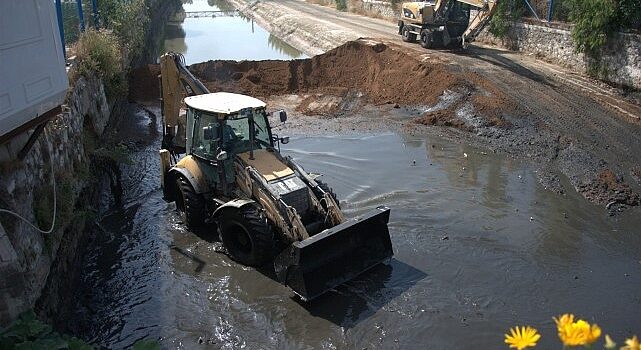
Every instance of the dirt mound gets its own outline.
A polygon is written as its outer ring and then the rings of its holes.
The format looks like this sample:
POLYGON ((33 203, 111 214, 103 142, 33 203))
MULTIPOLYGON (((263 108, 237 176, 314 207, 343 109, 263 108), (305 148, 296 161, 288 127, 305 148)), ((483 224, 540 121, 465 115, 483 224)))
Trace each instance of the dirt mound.
POLYGON ((341 96, 351 90, 361 91, 370 103, 380 103, 391 101, 401 104, 418 104, 429 105, 435 103, 444 90, 452 88, 461 83, 458 76, 452 73, 442 64, 431 64, 427 62, 420 62, 405 53, 381 43, 373 44, 363 41, 353 41, 323 54, 309 59, 289 61, 211 61, 190 66, 190 71, 203 81, 211 91, 234 91, 261 97, 294 93, 321 93, 341 96))
POLYGON ((638 194, 633 191, 623 180, 623 178, 618 176, 610 169, 604 169, 599 173, 597 178, 590 183, 585 185, 579 186, 579 192, 583 194, 585 198, 593 202, 603 204, 608 204, 608 207, 613 204, 623 204, 631 206, 636 206, 640 204, 641 200, 638 194))
MULTIPOLYGON (((276 95, 293 94, 308 94, 303 111, 313 113, 319 111, 324 115, 334 113, 339 104, 324 100, 314 101, 315 96, 331 95, 345 98, 357 91, 364 101, 374 104, 392 103, 403 105, 433 106, 437 103, 445 91, 454 91, 464 97, 458 104, 468 101, 474 105, 474 117, 486 118, 493 125, 502 125, 506 122, 501 117, 503 110, 511 108, 512 104, 498 89, 480 75, 453 70, 449 65, 434 58, 422 60, 409 54, 401 47, 364 40, 360 40, 347 43, 324 54, 307 59, 288 61, 231 61, 225 60, 211 61, 190 65, 189 70, 213 92, 218 91, 236 92, 263 98, 276 95), (318 109, 324 106, 328 107, 325 112, 318 109)), ((132 73, 132 100, 147 99, 158 92, 157 66, 149 66, 132 73)), ((444 108, 437 120, 452 120, 438 125, 465 126, 465 121, 455 121, 456 108, 444 108)), ((426 116, 420 123, 431 124, 434 116, 426 116)))

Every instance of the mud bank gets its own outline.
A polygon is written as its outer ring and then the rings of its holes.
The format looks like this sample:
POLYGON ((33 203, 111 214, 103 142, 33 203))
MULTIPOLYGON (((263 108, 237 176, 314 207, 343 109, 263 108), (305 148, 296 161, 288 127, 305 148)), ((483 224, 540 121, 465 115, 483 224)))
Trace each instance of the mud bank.
MULTIPOLYGON (((568 192, 562 180, 567 178, 572 188, 594 203, 605 206, 614 213, 626 206, 639 206, 639 181, 632 175, 641 162, 635 149, 641 149, 640 126, 614 118, 589 120, 582 114, 566 115, 563 110, 543 101, 523 101, 515 97, 512 88, 472 69, 465 69, 427 53, 422 55, 410 54, 402 46, 361 38, 309 59, 286 61, 209 61, 188 67, 212 91, 227 91, 247 94, 274 101, 280 101, 282 106, 305 117, 333 118, 355 116, 367 110, 368 115, 385 121, 388 126, 401 127, 414 132, 438 132, 456 140, 488 148, 493 152, 503 152, 516 157, 527 158, 539 164, 538 178, 545 187, 557 193, 568 192), (372 111, 377 109, 381 111, 380 116, 372 111), (282 96, 297 96, 287 99, 282 96)), ((151 100, 157 90, 158 67, 152 65, 135 72, 131 99, 151 100)), ((599 110, 599 106, 593 101, 584 107, 587 111, 599 110)), ((346 120, 335 120, 339 124, 351 123, 346 120)), ((577 107, 570 105, 575 114, 577 107)), ((368 125, 359 121, 360 126, 368 125)))

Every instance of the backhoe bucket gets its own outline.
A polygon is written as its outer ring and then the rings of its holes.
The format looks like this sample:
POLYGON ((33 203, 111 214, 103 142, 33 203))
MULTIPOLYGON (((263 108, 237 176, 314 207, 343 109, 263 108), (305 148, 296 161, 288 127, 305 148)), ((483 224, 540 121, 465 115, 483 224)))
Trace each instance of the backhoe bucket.
POLYGON ((391 241, 387 225, 389 220, 390 209, 386 207, 379 207, 360 217, 354 218, 302 241, 292 243, 289 247, 277 256, 274 262, 276 275, 280 282, 288 286, 304 300, 310 300, 339 285, 354 278, 368 269, 390 258, 393 254, 391 241))

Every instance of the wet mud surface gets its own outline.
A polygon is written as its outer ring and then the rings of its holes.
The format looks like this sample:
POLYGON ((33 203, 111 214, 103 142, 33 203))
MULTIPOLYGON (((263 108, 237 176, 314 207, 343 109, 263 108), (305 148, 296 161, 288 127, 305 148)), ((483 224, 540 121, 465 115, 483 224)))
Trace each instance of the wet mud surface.
MULTIPOLYGON (((107 200, 106 209, 98 219, 100 229, 84 259, 78 288, 63 325, 67 330, 105 348, 127 348, 140 338, 158 338, 164 348, 191 349, 454 349, 501 348, 503 331, 517 323, 536 324, 543 331, 542 348, 557 346, 551 316, 570 311, 597 322, 618 340, 640 326, 637 311, 641 305, 638 287, 641 283, 640 216, 631 209, 613 219, 601 207, 590 204, 576 193, 561 195, 546 190, 538 183, 536 166, 433 135, 378 129, 369 131, 332 129, 336 120, 295 114, 278 132, 293 138, 283 151, 301 163, 309 171, 319 173, 336 191, 349 218, 382 204, 392 207, 390 229, 395 255, 389 264, 382 265, 311 303, 301 303, 287 288, 274 281, 269 273, 237 264, 226 256, 212 227, 202 232, 189 232, 180 221, 173 204, 164 203, 159 183, 158 138, 157 105, 133 111, 126 134, 134 163, 122 167, 124 194, 121 205, 107 200)), ((388 117, 379 119, 405 125, 398 108, 387 106, 388 117)), ((272 104, 300 101, 301 97, 289 96, 273 100, 272 104)), ((359 126, 364 116, 344 117, 359 126)))
MULTIPOLYGON (((558 193, 565 193, 569 190, 580 192, 587 200, 607 208, 613 215, 628 207, 639 205, 639 182, 633 179, 641 162, 641 139, 641 124, 619 117, 591 98, 530 71, 521 72, 520 86, 507 85, 500 75, 482 74, 475 65, 468 68, 439 57, 410 54, 402 46, 363 38, 309 59, 286 61, 212 61, 191 65, 189 69, 213 91, 232 91, 270 99, 280 96, 297 96, 298 100, 288 103, 292 111, 312 117, 331 119, 362 114, 380 107, 382 116, 390 106, 400 110, 395 114, 404 118, 403 128, 416 132, 434 133, 433 126, 437 126, 437 133, 450 135, 452 139, 532 161, 538 165, 538 178, 543 186, 558 193), (602 182, 602 173, 614 174, 616 186, 602 182), (568 180, 571 188, 562 184, 563 177, 568 180)), ((132 99, 148 99, 150 92, 157 91, 158 66, 149 66, 133 73, 135 87, 132 99)), ((366 131, 377 128, 365 123, 349 126, 350 120, 340 120, 338 128, 366 131)))

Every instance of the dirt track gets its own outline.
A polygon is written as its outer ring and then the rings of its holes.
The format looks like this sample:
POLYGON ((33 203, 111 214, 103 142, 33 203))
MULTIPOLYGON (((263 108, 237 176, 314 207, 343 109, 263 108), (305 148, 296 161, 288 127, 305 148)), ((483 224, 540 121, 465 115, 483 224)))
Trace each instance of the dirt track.
MULTIPOLYGON (((351 38, 366 36, 375 38, 348 44, 307 60, 244 62, 219 61, 193 65, 190 69, 214 91, 224 90, 246 93, 281 102, 288 99, 276 97, 294 94, 298 97, 281 104, 309 116, 339 116, 357 115, 361 109, 375 106, 388 111, 394 105, 414 118, 399 125, 413 131, 425 124, 423 131, 448 135, 452 138, 519 157, 529 158, 540 165, 539 179, 548 188, 562 194, 565 190, 561 178, 567 177, 571 186, 591 201, 608 207, 613 213, 627 206, 638 206, 641 162, 641 107, 631 98, 625 99, 614 89, 527 56, 487 47, 473 47, 463 52, 425 50, 416 44, 402 43, 393 23, 339 12, 331 9, 294 0, 279 1, 260 1, 244 11, 255 15, 257 21, 269 29, 270 21, 284 29, 296 26, 285 38, 292 43, 305 42, 316 51, 343 44, 351 38), (315 37, 314 41, 305 40, 311 36, 315 37)), ((241 9, 244 1, 234 0, 241 9)))

